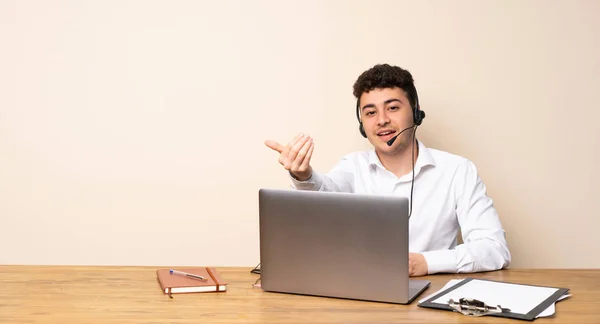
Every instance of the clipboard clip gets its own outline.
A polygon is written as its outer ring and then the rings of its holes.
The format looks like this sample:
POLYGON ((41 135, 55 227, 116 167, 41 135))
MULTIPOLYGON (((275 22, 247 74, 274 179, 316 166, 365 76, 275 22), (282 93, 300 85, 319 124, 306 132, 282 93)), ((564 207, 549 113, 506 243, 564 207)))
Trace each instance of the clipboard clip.
POLYGON ((448 305, 456 311, 468 316, 473 316, 475 317, 506 312, 510 312, 510 309, 506 308, 503 308, 499 305, 495 306, 491 306, 487 305, 483 302, 476 299, 464 298, 460 298, 458 302, 451 299, 448 301, 448 305))

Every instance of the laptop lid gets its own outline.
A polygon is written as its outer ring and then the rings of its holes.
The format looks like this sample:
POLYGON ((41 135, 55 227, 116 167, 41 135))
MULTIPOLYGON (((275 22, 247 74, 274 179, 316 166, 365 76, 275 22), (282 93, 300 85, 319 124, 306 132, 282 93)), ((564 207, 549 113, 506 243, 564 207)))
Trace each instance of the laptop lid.
POLYGON ((409 289, 408 260, 408 198, 403 197, 294 190, 260 189, 259 196, 261 286, 266 291, 398 303, 409 303, 429 285, 428 281, 412 282, 412 293, 409 289))

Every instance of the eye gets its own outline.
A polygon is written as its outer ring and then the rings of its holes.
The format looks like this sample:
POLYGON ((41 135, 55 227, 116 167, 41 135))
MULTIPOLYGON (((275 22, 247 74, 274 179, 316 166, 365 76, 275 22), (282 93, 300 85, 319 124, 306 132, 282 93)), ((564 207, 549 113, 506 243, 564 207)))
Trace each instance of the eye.
POLYGON ((375 111, 368 111, 364 114, 367 116, 371 116, 375 114, 375 111))
POLYGON ((394 111, 399 110, 399 107, 395 106, 391 106, 389 109, 389 110, 394 111))

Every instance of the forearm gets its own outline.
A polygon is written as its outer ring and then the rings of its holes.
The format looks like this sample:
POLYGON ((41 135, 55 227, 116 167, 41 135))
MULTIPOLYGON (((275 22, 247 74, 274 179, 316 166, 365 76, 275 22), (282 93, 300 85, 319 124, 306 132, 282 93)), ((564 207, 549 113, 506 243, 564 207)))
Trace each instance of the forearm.
POLYGON ((292 188, 300 190, 326 191, 337 192, 353 192, 352 182, 348 179, 352 176, 348 174, 339 174, 335 175, 329 174, 322 174, 313 170, 311 177, 304 181, 300 181, 290 175, 292 182, 292 188))
POLYGON ((441 273, 470 273, 484 271, 489 271, 501 269, 509 265, 511 260, 511 256, 504 240, 496 240, 488 238, 482 238, 477 240, 459 245, 452 249, 446 250, 430 251, 422 253, 426 260, 428 265, 428 274, 441 273))

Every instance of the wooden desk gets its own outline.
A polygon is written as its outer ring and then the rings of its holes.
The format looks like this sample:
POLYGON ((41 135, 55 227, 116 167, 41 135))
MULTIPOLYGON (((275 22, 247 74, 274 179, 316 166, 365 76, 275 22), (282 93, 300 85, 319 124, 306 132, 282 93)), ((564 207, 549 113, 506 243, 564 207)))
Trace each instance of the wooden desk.
MULTIPOLYGON (((162 293, 158 285, 155 274, 156 267, 83 267, 61 266, 0 266, 0 324, 36 323, 251 323, 481 323, 517 323, 525 321, 488 317, 471 318, 454 312, 421 308, 414 302, 410 305, 402 305, 273 293, 268 293, 251 286, 259 276, 249 273, 250 268, 218 268, 224 278, 229 281, 228 292, 216 293, 176 294, 172 300, 162 293)), ((556 304, 556 316, 549 318, 539 318, 534 322, 547 323, 600 323, 600 270, 506 270, 494 272, 474 274, 468 276, 515 282, 571 288, 572 297, 556 304)), ((435 275, 426 277, 433 283, 420 297, 439 289, 450 279, 466 277, 462 275, 435 275)))

